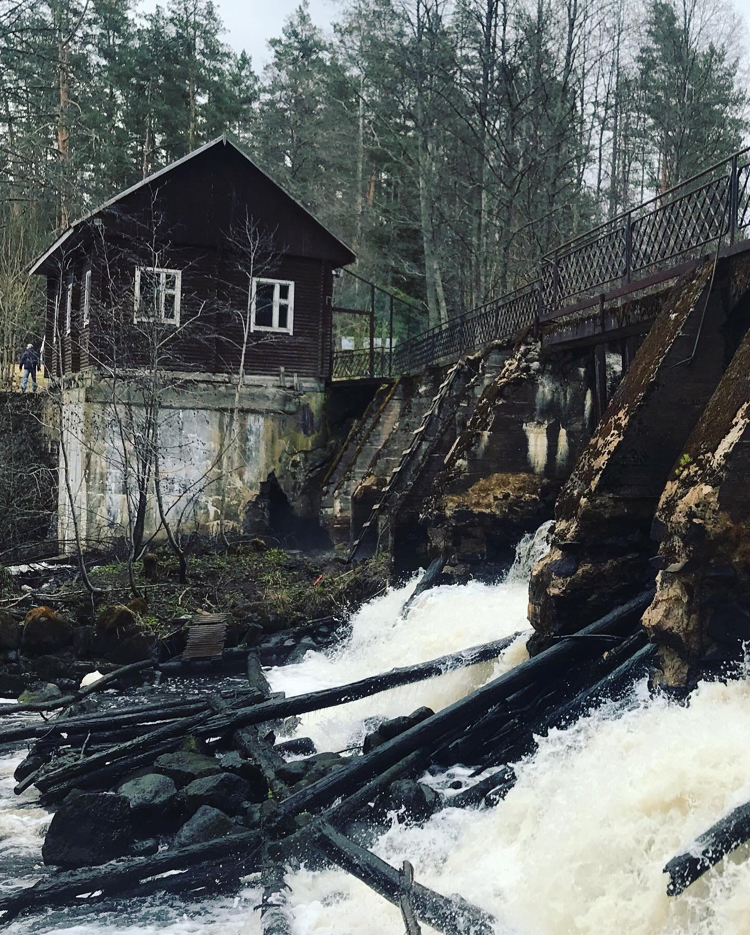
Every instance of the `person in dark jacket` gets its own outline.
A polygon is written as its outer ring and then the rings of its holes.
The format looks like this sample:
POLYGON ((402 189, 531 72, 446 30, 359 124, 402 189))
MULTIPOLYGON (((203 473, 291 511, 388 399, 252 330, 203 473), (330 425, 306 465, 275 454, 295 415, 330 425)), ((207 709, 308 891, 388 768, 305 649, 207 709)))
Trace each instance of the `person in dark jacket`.
POLYGON ((31 377, 33 392, 37 391, 36 373, 41 363, 41 357, 32 344, 28 344, 21 356, 19 360, 20 368, 23 372, 21 393, 25 393, 28 383, 29 376, 31 377))

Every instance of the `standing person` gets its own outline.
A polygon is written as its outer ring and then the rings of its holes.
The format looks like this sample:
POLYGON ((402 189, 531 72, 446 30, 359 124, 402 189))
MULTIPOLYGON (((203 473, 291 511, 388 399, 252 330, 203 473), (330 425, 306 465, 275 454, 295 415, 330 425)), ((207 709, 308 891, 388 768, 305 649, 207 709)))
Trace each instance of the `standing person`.
POLYGON ((30 375, 33 388, 32 392, 36 393, 37 389, 36 374, 37 370, 40 366, 41 362, 40 356, 32 344, 28 344, 21 356, 19 360, 20 368, 23 372, 21 393, 25 393, 30 375))

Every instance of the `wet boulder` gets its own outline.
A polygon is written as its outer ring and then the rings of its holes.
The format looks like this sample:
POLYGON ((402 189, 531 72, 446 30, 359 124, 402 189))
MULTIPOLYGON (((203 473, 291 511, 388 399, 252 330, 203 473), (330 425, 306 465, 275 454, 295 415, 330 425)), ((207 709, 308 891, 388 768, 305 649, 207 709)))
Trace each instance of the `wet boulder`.
POLYGON ((157 758, 154 765, 155 771, 169 777, 180 787, 187 785, 197 779, 209 776, 217 773, 221 770, 218 761, 214 758, 197 753, 185 751, 176 751, 178 752, 163 754, 157 758))
POLYGON ((391 784, 388 797, 387 810, 396 812, 398 820, 403 823, 421 822, 428 820, 440 805, 440 796, 435 790, 425 784, 413 780, 403 779, 391 784))
POLYGON ((22 652, 29 655, 41 655, 49 653, 54 653, 72 644, 73 630, 71 624, 62 618, 56 611, 49 607, 42 606, 34 608, 28 612, 24 621, 21 643, 22 652))
POLYGON ((303 759, 286 763, 277 769, 276 774, 279 779, 290 786, 294 785, 304 779, 311 768, 307 761, 303 759))
POLYGON ((138 823, 153 823, 161 824, 173 817, 177 809, 177 788, 174 781, 166 775, 155 773, 149 773, 129 780, 122 784, 117 790, 118 794, 128 799, 134 821, 138 823))
POLYGON ((14 772, 14 779, 19 783, 38 769, 45 765, 49 758, 45 755, 41 754, 29 754, 19 763, 14 772))
POLYGON ((255 764, 244 758, 236 751, 230 751, 219 759, 220 768, 224 771, 241 777, 247 783, 247 799, 251 802, 261 802, 267 797, 268 785, 261 771, 255 764))
POLYGON ((143 630, 138 610, 129 605, 117 605, 106 606, 98 616, 92 646, 94 653, 113 662, 124 665, 150 658, 155 651, 156 641, 154 637, 143 630))
POLYGON ((87 625, 82 625, 75 628, 73 634, 73 651, 77 658, 84 658, 91 655, 94 636, 94 627, 87 625))
POLYGON ((110 793, 73 791, 67 796, 54 815, 49 827, 42 851, 43 863, 69 868, 102 864, 129 853, 134 840, 129 801, 125 796, 110 793))
POLYGON ((63 697, 63 693, 57 685, 52 683, 37 682, 22 692, 18 697, 18 702, 24 704, 42 704, 54 702, 63 697))
POLYGON ((190 812, 195 812, 202 806, 206 805, 221 809, 230 814, 236 814, 240 812, 243 804, 248 798, 248 783, 238 775, 228 772, 222 772, 216 775, 207 776, 196 780, 187 785, 184 791, 185 801, 190 812))
POLYGON ((159 846, 158 840, 153 837, 134 842, 134 843, 131 849, 131 856, 136 857, 143 857, 152 856, 158 852, 159 846))
POLYGON ((172 844, 172 848, 178 848, 206 842, 230 833, 236 833, 243 830, 224 812, 214 807, 207 805, 202 805, 195 813, 180 829, 177 833, 172 844))
POLYGON ((405 716, 401 716, 382 722, 375 731, 370 732, 365 738, 362 752, 367 753, 391 739, 423 721, 434 714, 431 708, 421 707, 410 714, 405 716))

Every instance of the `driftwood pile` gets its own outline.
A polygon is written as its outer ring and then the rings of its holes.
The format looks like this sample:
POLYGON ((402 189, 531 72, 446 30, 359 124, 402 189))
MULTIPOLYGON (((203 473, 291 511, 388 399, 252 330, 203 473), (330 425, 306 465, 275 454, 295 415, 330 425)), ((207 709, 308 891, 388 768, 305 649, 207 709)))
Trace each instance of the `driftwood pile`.
POLYGON ((644 594, 572 637, 559 639, 553 646, 435 714, 426 709, 386 731, 368 751, 325 761, 325 754, 307 758, 298 777, 280 753, 288 747, 275 743, 273 729, 283 718, 342 704, 497 657, 514 637, 342 686, 289 698, 271 695, 257 655, 247 655, 247 685, 238 691, 183 697, 173 702, 112 707, 104 711, 0 727, 0 746, 31 740, 30 753, 18 773, 18 793, 35 785, 44 803, 59 803, 73 790, 112 790, 141 768, 152 766, 159 756, 179 750, 188 737, 205 751, 233 750, 260 775, 268 790, 266 800, 256 807, 253 827, 202 843, 143 856, 122 858, 99 866, 52 872, 32 887, 0 896, 3 922, 21 912, 118 895, 139 895, 159 889, 213 893, 252 872, 261 873, 263 931, 268 935, 285 935, 289 928, 283 908, 285 867, 314 854, 347 870, 401 909, 407 931, 419 933, 419 920, 445 933, 491 933, 495 921, 484 911, 459 898, 440 895, 415 882, 410 867, 392 868, 355 840, 374 803, 391 794, 397 780, 414 779, 427 767, 461 763, 496 771, 450 800, 425 799, 427 809, 495 802, 511 788, 515 778, 510 764, 533 746, 533 734, 567 722, 597 700, 617 692, 648 665, 652 652, 637 624, 652 595, 644 594))

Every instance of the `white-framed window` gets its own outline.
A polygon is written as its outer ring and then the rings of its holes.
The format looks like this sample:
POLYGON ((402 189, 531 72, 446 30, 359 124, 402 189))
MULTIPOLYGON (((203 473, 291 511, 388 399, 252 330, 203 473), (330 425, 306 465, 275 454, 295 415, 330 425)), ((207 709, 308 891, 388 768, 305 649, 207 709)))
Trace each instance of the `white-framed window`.
POLYGON ((70 336, 72 328, 72 308, 73 286, 73 280, 69 279, 66 284, 65 313, 65 334, 70 336))
POLYGON ((181 283, 181 270, 152 267, 137 267, 135 273, 135 322, 158 322, 177 325, 180 321, 181 283))
POLYGON ((92 270, 88 269, 84 274, 83 291, 83 303, 82 307, 83 315, 83 328, 89 327, 90 317, 91 289, 92 285, 92 270))
POLYGON ((262 278, 252 278, 250 290, 251 331, 269 331, 293 334, 294 292, 294 282, 262 278))

